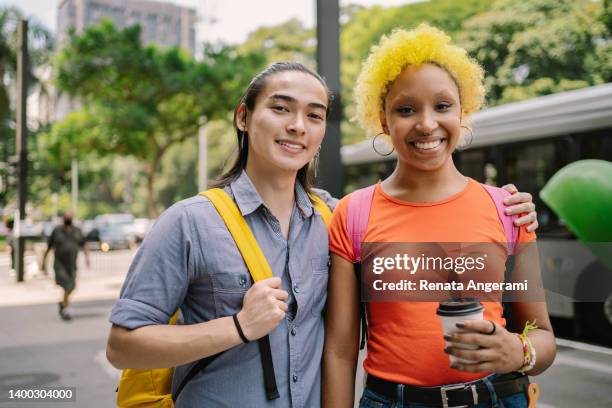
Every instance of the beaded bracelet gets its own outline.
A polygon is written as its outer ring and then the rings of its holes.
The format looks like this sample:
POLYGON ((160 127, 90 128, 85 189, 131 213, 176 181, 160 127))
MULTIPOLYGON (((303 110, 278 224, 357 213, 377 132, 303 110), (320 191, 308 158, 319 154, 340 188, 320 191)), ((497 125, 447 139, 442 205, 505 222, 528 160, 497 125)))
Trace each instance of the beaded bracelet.
POLYGON ((526 339, 529 346, 530 353, 530 357, 529 361, 527 365, 522 367, 519 371, 523 372, 527 372, 533 369, 536 363, 536 351, 532 344, 531 340, 529 337, 525 336, 525 340, 526 339))
POLYGON ((537 328, 536 322, 535 321, 532 323, 528 321, 525 326, 524 330, 521 334, 515 333, 518 337, 522 344, 523 348, 523 364, 520 369, 516 370, 519 372, 525 372, 529 371, 535 367, 536 361, 536 351, 532 344, 531 339, 526 335, 531 331, 537 328))

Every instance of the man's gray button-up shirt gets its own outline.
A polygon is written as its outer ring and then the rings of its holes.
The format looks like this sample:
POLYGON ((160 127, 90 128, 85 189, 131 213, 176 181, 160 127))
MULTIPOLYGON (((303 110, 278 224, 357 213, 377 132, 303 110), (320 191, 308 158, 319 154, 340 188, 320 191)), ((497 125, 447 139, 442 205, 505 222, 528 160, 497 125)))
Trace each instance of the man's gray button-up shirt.
MULTIPOLYGON (((275 276, 281 277, 284 289, 289 293, 289 303, 294 311, 269 335, 280 399, 266 401, 259 350, 257 342, 240 345, 225 352, 199 374, 185 387, 176 403, 176 407, 314 407, 320 405, 320 367, 323 344, 323 323, 322 312, 325 304, 328 273, 328 238, 325 224, 300 184, 296 182, 296 199, 290 222, 288 240, 282 236, 279 222, 266 207, 245 172, 225 189, 233 198, 256 238, 275 276)), ((196 196, 177 203, 162 214, 136 254, 122 288, 120 298, 111 313, 110 322, 131 329, 153 324, 165 324, 180 306, 184 324, 194 324, 234 314, 241 309, 243 297, 252 283, 252 279, 234 242, 222 219, 208 199, 196 196)), ((176 367, 173 381, 174 391, 192 364, 176 367)), ((325 192, 317 191, 332 208, 336 202, 325 192)))

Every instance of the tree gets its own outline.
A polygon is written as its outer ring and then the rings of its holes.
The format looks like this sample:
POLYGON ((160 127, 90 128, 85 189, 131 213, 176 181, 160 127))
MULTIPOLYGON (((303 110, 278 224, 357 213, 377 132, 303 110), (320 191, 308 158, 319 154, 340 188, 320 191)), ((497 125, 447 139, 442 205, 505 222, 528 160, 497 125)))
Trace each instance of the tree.
MULTIPOLYGON (((189 140, 181 144, 174 146, 168 153, 162 162, 158 186, 159 190, 159 200, 164 206, 193 195, 198 192, 198 149, 194 140, 189 140)), ((233 163, 232 152, 236 150, 236 138, 231 116, 223 120, 215 120, 207 123, 208 146, 208 173, 214 180, 233 163)))
POLYGON ((265 27, 261 27, 250 33, 246 41, 238 47, 240 52, 252 52, 261 51, 265 56, 267 64, 280 61, 299 61, 313 68, 317 65, 315 60, 316 46, 315 29, 306 29, 298 19, 292 19, 275 26, 265 27))
POLYGON ((149 217, 155 217, 158 211, 154 188, 155 178, 164 156, 172 146, 182 143, 196 136, 203 121, 224 118, 234 106, 252 75, 263 64, 263 57, 257 53, 239 54, 229 47, 214 49, 207 46, 202 62, 195 61, 176 48, 161 50, 153 46, 142 46, 140 38, 140 26, 118 30, 107 20, 96 26, 91 26, 81 36, 71 32, 69 44, 61 50, 57 59, 58 84, 59 88, 82 101, 83 108, 71 114, 62 122, 55 125, 49 135, 49 144, 58 158, 63 160, 95 151, 102 155, 118 155, 134 157, 144 165, 146 177, 147 205, 149 217))
POLYGON ((486 84, 489 104, 493 105, 612 81, 612 52, 610 32, 605 25, 606 11, 601 3, 588 0, 527 0, 520 2, 508 0, 497 0, 490 11, 475 16, 466 21, 460 41, 483 65, 487 74, 486 84))
MULTIPOLYGON (((0 118, 6 120, 10 113, 9 93, 4 78, 8 75, 9 82, 9 86, 15 78, 18 42, 18 35, 17 30, 19 20, 25 17, 17 7, 4 7, 0 9, 0 79, 0 118)), ((29 22, 29 80, 31 86, 37 79, 33 72, 34 68, 49 61, 53 44, 51 35, 47 28, 35 22, 29 22)))
MULTIPOLYGON (((1 7, 0 12, 0 146, 0 161, 6 162, 9 156, 15 153, 14 113, 11 109, 10 95, 9 89, 14 86, 16 75, 16 68, 18 41, 18 21, 25 17, 17 7, 1 7)), ((38 82, 35 72, 35 68, 48 62, 53 47, 51 34, 46 28, 35 21, 30 21, 28 33, 29 57, 28 83, 30 88, 38 82)), ((6 187, 2 186, 4 191, 0 192, 0 203, 4 204, 6 200, 6 187)))

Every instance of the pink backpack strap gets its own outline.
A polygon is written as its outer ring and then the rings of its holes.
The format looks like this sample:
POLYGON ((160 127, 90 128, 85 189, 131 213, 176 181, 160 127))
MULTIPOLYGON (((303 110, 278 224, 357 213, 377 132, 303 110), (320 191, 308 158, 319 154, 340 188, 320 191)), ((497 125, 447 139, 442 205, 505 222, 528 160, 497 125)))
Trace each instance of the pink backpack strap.
POLYGON ((373 194, 377 185, 373 185, 368 187, 357 190, 351 193, 349 199, 347 219, 347 229, 352 245, 354 257, 354 262, 361 262, 361 243, 363 242, 368 223, 369 216, 372 203, 373 194))
POLYGON ((503 226, 506 237, 507 247, 507 255, 514 255, 516 243, 517 244, 519 227, 514 224, 514 221, 517 217, 517 215, 508 216, 505 212, 506 207, 502 200, 511 194, 502 188, 490 186, 485 184, 481 184, 491 197, 495 204, 499 218, 503 226))

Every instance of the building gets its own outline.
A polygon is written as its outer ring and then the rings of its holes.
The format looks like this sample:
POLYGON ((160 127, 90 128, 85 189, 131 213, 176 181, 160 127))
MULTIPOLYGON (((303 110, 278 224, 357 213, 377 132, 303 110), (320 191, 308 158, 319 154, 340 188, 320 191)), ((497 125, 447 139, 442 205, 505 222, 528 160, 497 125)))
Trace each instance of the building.
MULTIPOLYGON (((195 53, 196 41, 195 25, 197 21, 197 14, 195 9, 178 6, 170 3, 147 0, 58 0, 56 43, 58 49, 68 41, 70 28, 74 28, 77 33, 81 33, 89 26, 99 23, 102 18, 109 18, 119 30, 139 23, 141 27, 142 44, 155 44, 161 47, 178 47, 187 51, 193 57, 195 53)), ((80 105, 78 101, 57 92, 52 83, 52 78, 50 67, 46 67, 40 72, 42 79, 41 84, 29 98, 30 114, 34 128, 39 124, 47 124, 63 119, 68 113, 77 109, 80 105)))
POLYGON ((144 44, 154 43, 162 47, 179 47, 185 49, 193 56, 195 52, 195 26, 197 18, 195 9, 183 7, 168 3, 146 0, 58 0, 56 45, 61 46, 68 38, 69 29, 74 27, 79 34, 89 26, 99 23, 100 19, 104 17, 109 18, 120 29, 139 23, 142 28, 142 39, 144 44))

